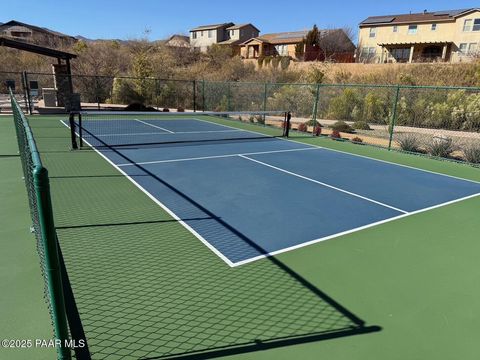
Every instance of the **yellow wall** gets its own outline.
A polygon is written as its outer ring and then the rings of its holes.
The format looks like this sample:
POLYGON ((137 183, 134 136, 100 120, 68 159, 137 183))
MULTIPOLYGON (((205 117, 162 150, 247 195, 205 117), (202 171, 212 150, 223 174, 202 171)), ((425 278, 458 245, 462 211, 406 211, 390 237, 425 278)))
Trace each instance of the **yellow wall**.
MULTIPOLYGON (((397 32, 393 32, 393 25, 384 25, 376 26, 377 30, 376 37, 370 39, 370 27, 362 27, 359 31, 359 38, 358 49, 359 53, 364 47, 375 47, 375 62, 380 61, 381 55, 381 47, 376 44, 385 43, 400 43, 437 42, 453 42, 454 45, 448 50, 452 52, 449 57, 452 62, 460 61, 462 57, 458 52, 459 43, 480 43, 480 31, 463 32, 463 27, 465 19, 471 19, 480 18, 480 11, 475 11, 470 14, 459 17, 453 21, 443 22, 436 22, 437 26, 435 31, 430 30, 433 22, 423 23, 411 23, 418 25, 416 34, 408 34, 408 28, 409 24, 397 24, 398 29, 397 32)), ((409 45, 398 45, 407 47, 409 45)))

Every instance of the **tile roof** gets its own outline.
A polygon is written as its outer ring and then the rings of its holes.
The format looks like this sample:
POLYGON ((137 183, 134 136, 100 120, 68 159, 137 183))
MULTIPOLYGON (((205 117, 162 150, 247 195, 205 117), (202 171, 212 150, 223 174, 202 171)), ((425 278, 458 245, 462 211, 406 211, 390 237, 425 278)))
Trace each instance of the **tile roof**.
POLYGON ((467 9, 449 10, 443 11, 427 12, 427 11, 420 13, 401 14, 395 15, 371 16, 364 20, 360 23, 360 27, 370 25, 376 25, 387 24, 420 22, 447 21, 455 19, 458 16, 471 11, 476 10, 475 8, 471 8, 467 9))

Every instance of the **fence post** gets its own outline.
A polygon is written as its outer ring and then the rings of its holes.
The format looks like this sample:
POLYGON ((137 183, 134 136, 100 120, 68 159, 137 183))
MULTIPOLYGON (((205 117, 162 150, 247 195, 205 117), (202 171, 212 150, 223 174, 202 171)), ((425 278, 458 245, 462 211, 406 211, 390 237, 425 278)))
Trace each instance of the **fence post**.
POLYGON ((33 172, 35 195, 37 199, 40 230, 42 234, 45 262, 45 268, 48 284, 48 288, 56 339, 61 341, 61 346, 57 348, 57 353, 58 359, 66 360, 71 358, 71 353, 69 347, 65 346, 69 336, 61 276, 61 272, 57 245, 57 241, 53 218, 48 173, 47 169, 42 166, 36 166, 33 172))
POLYGON ((207 111, 206 102, 205 104, 206 99, 205 94, 205 81, 206 80, 202 79, 202 101, 203 111, 207 111))
MULTIPOLYGON (((266 81, 264 85, 263 103, 263 111, 266 112, 267 106, 267 102, 268 96, 267 98, 268 90, 268 85, 266 81)), ((266 117, 264 113, 263 118, 264 123, 265 123, 266 117)))
POLYGON ((99 88, 98 78, 97 76, 94 77, 95 85, 95 94, 97 103, 97 107, 99 111, 101 107, 100 106, 99 88))
POLYGON ((196 80, 193 80, 193 111, 196 112, 196 80))
POLYGON ((313 114, 312 118, 313 124, 312 132, 312 136, 315 136, 315 132, 317 125, 317 115, 319 96, 320 89, 320 85, 321 84, 317 83, 315 93, 315 98, 313 106, 313 114))
POLYGON ((397 109, 399 96, 400 90, 400 85, 397 85, 394 100, 392 115, 390 123, 389 136, 389 141, 388 150, 391 150, 391 147, 393 138, 393 134, 397 116, 397 109))
POLYGON ((24 97, 25 105, 27 109, 29 115, 32 115, 32 110, 30 93, 29 88, 28 80, 28 76, 26 71, 23 71, 22 74, 22 85, 24 93, 24 97))
POLYGON ((231 82, 227 82, 227 111, 230 111, 231 107, 231 82))

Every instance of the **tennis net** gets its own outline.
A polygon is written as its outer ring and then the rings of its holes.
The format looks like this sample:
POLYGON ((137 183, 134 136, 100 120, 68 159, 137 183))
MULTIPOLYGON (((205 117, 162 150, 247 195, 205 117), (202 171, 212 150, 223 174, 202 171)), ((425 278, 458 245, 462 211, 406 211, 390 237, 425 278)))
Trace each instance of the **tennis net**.
POLYGON ((70 114, 69 125, 71 130, 72 148, 75 149, 90 146, 94 148, 151 145, 215 142, 228 141, 244 141, 254 139, 266 139, 285 136, 284 131, 288 113, 284 111, 242 112, 140 112, 115 111, 85 111, 70 114))

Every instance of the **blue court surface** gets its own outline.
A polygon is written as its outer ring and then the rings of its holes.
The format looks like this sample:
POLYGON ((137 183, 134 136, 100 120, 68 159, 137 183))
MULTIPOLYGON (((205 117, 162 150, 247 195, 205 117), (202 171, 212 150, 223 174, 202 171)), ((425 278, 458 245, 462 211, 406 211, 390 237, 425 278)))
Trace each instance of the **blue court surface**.
POLYGON ((480 195, 480 183, 327 149, 271 137, 250 139, 251 132, 213 123, 186 115, 185 119, 136 121, 121 120, 109 134, 113 120, 84 121, 83 127, 88 135, 84 138, 102 155, 220 257, 231 266, 241 265, 261 258, 325 240, 471 197, 480 195), (114 146, 127 143, 132 136, 160 144, 147 146, 114 146), (236 141, 210 141, 214 137, 222 138, 235 133, 236 141))

